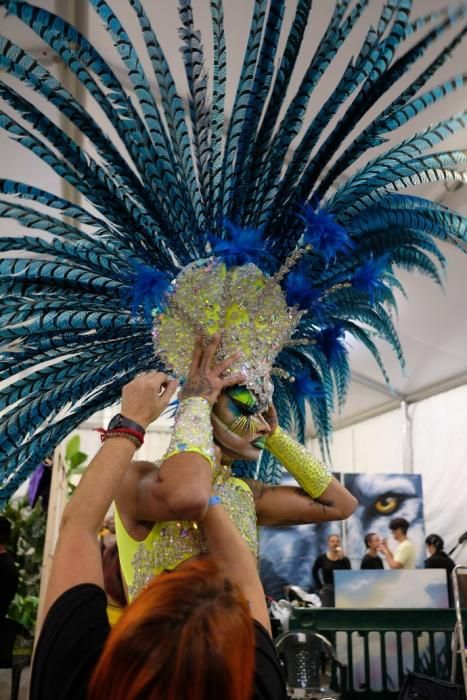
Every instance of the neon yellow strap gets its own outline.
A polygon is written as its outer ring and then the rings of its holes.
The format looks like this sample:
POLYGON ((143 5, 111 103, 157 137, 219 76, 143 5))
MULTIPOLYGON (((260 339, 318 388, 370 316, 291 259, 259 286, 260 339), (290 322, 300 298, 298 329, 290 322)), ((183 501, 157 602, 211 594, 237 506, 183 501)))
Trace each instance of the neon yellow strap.
POLYGON ((164 457, 164 461, 170 457, 183 452, 195 452, 207 459, 212 469, 215 465, 214 458, 214 449, 211 418, 211 405, 207 400, 201 397, 191 397, 181 401, 176 414, 174 429, 167 452, 164 457))
POLYGON ((266 438, 266 448, 270 452, 285 466, 287 470, 296 480, 303 489, 313 498, 318 498, 325 491, 332 479, 332 476, 326 467, 309 453, 306 449, 286 433, 279 427, 274 430, 274 432, 266 438))

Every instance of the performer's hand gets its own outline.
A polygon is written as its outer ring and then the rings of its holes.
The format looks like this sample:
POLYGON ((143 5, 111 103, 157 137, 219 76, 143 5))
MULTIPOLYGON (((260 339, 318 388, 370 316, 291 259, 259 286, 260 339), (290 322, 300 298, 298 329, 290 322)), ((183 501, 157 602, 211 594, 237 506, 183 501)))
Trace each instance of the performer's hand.
POLYGON ((277 413, 275 408, 273 404, 271 403, 266 411, 262 415, 268 424, 270 428, 270 435, 277 429, 279 425, 277 413))
POLYGON ((178 380, 170 379, 166 374, 159 372, 149 372, 137 376, 123 388, 122 393, 121 411, 124 416, 146 428, 150 423, 157 419, 169 404, 178 386, 178 380))
POLYGON ((181 391, 180 400, 191 397, 204 397, 213 406, 222 390, 227 387, 242 383, 245 378, 241 372, 222 377, 223 373, 228 369, 241 357, 241 353, 238 352, 218 364, 214 362, 215 354, 220 342, 220 335, 216 334, 212 338, 208 345, 204 349, 202 338, 198 337, 195 343, 191 364, 187 379, 181 391))

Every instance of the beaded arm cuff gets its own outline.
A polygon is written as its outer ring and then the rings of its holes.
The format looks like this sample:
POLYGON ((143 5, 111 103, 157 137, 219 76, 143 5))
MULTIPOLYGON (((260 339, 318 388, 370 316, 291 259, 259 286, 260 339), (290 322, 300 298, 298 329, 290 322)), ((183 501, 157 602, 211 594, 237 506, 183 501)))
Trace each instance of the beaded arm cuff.
POLYGON ((207 400, 201 397, 191 397, 181 401, 176 415, 174 428, 170 443, 164 459, 183 452, 196 452, 206 458, 210 464, 211 468, 215 467, 214 456, 214 450, 211 417, 211 406, 207 400))
POLYGON ((292 438, 279 427, 272 434, 267 437, 266 444, 266 448, 270 452, 285 466, 288 471, 297 481, 302 488, 313 498, 319 498, 332 480, 332 476, 326 467, 316 459, 301 445, 292 438))

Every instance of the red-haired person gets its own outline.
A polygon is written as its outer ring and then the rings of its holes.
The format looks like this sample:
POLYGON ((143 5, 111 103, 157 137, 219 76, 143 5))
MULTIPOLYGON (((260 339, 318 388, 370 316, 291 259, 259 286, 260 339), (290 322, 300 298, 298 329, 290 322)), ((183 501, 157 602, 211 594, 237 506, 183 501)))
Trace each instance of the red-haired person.
MULTIPOLYGON (((127 607, 121 619, 111 632, 107 618, 101 558, 97 541, 97 532, 136 449, 135 443, 117 432, 108 437, 89 466, 64 512, 46 596, 47 615, 39 639, 32 669, 30 700, 183 700, 252 700, 285 700, 286 692, 280 668, 270 636, 268 615, 255 561, 217 495, 212 495, 202 524, 210 555, 183 563, 176 571, 160 575, 127 607)), ((123 388, 122 412, 140 425, 147 425, 158 417, 169 403, 177 384, 158 372, 138 377, 123 388)), ((205 457, 195 451, 167 457, 174 471, 189 461, 193 469, 204 467, 205 457)), ((222 378, 225 361, 213 381, 215 392, 234 381, 222 378)))

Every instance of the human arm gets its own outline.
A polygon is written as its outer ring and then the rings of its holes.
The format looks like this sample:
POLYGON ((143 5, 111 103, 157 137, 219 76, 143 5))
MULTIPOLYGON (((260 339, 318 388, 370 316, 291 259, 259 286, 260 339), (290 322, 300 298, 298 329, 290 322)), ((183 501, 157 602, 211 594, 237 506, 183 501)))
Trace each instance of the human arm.
POLYGON ((388 564, 391 569, 403 569, 403 562, 396 560, 392 552, 389 548, 385 539, 383 542, 379 545, 378 550, 382 552, 385 557, 388 564))
POLYGON ((275 486, 252 480, 247 480, 254 496, 259 525, 272 525, 285 526, 339 520, 349 517, 356 507, 357 501, 338 480, 332 477, 329 485, 320 497, 314 498, 299 486, 275 486))
POLYGON ((256 560, 241 536, 223 505, 219 503, 208 508, 203 521, 203 530, 207 540, 211 557, 224 572, 227 577, 240 588, 245 597, 249 601, 252 617, 262 624, 271 633, 269 617, 265 600, 265 594, 259 576, 256 560))
POLYGON ((255 496, 259 525, 290 525, 344 519, 350 516, 357 506, 357 500, 338 480, 333 477, 325 466, 279 427, 275 408, 271 405, 264 416, 272 430, 266 440, 266 449, 272 453, 298 482, 299 487, 287 486, 267 486, 257 482, 251 485, 255 496))
POLYGON ((168 520, 202 520, 205 514, 212 484, 213 448, 211 417, 211 409, 223 389, 244 379, 242 374, 223 376, 225 371, 240 357, 238 353, 219 363, 213 362, 221 337, 216 334, 205 348, 201 338, 197 339, 187 380, 180 393, 180 404, 177 412, 172 439, 165 457, 159 469, 148 463, 133 464, 126 474, 116 499, 117 508, 120 514, 133 520, 154 522, 168 520), (187 451, 191 456, 190 460, 184 459, 187 451))
MULTIPOLYGON (((123 437, 107 439, 87 468, 77 488, 65 509, 62 517, 59 536, 52 564, 51 572, 46 594, 45 613, 60 595, 70 588, 81 583, 93 583, 103 588, 103 578, 101 557, 97 536, 100 526, 117 491, 122 478, 133 457, 136 447, 130 440, 123 437)), ((139 376, 124 387, 122 394, 122 414, 145 428, 162 413, 168 404, 177 386, 176 380, 169 381, 165 374, 152 372, 139 376)))

